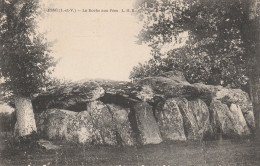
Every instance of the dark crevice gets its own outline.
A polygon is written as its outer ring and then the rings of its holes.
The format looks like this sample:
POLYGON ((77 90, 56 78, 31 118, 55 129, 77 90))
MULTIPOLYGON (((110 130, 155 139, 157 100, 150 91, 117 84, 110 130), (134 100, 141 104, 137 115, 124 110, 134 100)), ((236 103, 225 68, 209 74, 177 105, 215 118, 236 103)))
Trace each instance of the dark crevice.
POLYGON ((135 111, 133 107, 130 107, 130 112, 128 116, 128 117, 130 124, 130 125, 132 129, 135 140, 135 141, 137 144, 138 145, 142 145, 141 133, 139 129, 138 130, 138 125, 137 120, 135 115, 135 111))
MULTIPOLYGON (((133 132, 133 137, 137 145, 142 145, 141 137, 140 132, 138 128, 137 120, 136 118, 134 106, 138 101, 138 100, 126 98, 126 97, 119 95, 109 94, 105 94, 104 96, 100 98, 100 102, 101 101, 105 104, 115 104, 125 108, 129 108, 130 109, 130 113, 128 115, 128 119, 130 123, 130 126, 133 132)), ((123 141, 119 133, 117 131, 117 141, 124 143, 121 141, 123 141)))
POLYGON ((132 105, 137 102, 138 102, 138 100, 129 98, 118 94, 112 94, 106 93, 106 94, 98 100, 102 101, 105 104, 115 104, 121 106, 125 108, 130 108, 131 106, 132 105))
POLYGON ((116 119, 115 121, 113 110, 112 112, 110 106, 106 105, 106 106, 112 117, 113 131, 116 137, 117 146, 118 145, 123 146, 123 140, 121 136, 118 131, 118 129, 116 125, 116 119))
POLYGON ((152 110, 153 110, 153 114, 155 118, 156 122, 158 122, 158 117, 156 115, 156 111, 160 112, 163 111, 163 107, 165 103, 165 101, 162 101, 160 102, 155 105, 153 105, 152 110))
POLYGON ((86 111, 87 109, 87 102, 81 102, 83 103, 78 103, 74 105, 67 107, 67 111, 68 110, 76 112, 86 111))
POLYGON ((181 114, 183 118, 183 124, 185 137, 188 139, 189 132, 188 131, 190 128, 190 124, 187 123, 188 120, 186 115, 185 114, 185 113, 182 107, 181 108, 179 104, 177 104, 179 108, 181 114))

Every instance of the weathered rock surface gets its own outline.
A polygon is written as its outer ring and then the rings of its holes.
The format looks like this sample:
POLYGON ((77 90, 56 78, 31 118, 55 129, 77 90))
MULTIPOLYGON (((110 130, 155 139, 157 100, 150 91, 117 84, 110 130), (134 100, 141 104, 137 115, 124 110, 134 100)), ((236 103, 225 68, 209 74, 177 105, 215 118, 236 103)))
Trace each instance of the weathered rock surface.
POLYGON ((210 136, 212 134, 212 130, 210 122, 210 116, 209 112, 208 107, 205 102, 200 99, 196 99, 188 102, 189 106, 190 114, 192 111, 196 122, 198 131, 196 132, 198 136, 202 139, 207 136, 210 136))
POLYGON ((177 104, 182 114, 184 122, 184 126, 185 132, 187 139, 192 140, 201 140, 205 137, 211 134, 210 117, 207 105, 201 100, 200 99, 189 101, 187 99, 183 98, 176 98, 177 104))
POLYGON ((161 142, 162 142, 162 140, 159 128, 154 117, 152 107, 145 102, 139 102, 133 106, 133 109, 135 113, 136 123, 137 121, 137 127, 140 133, 139 137, 140 135, 141 144, 145 145, 146 144, 157 144, 161 142))
POLYGON ((250 131, 248 127, 245 119, 239 105, 233 104, 231 104, 230 109, 230 110, 232 113, 234 117, 234 120, 235 126, 237 129, 238 134, 241 135, 246 135, 250 134, 250 131))
POLYGON ((114 145, 117 143, 116 140, 116 136, 112 115, 109 110, 108 107, 101 102, 99 101, 92 101, 94 102, 90 102, 87 107, 87 111, 90 115, 93 128, 93 133, 95 144, 105 144, 114 145))
POLYGON ((240 89, 232 89, 222 88, 216 93, 216 97, 213 99, 219 100, 223 103, 229 105, 227 106, 231 106, 233 104, 239 106, 246 120, 246 121, 250 128, 254 129, 255 125, 254 119, 253 112, 252 104, 249 98, 249 95, 245 92, 240 89))
POLYGON ((131 145, 135 144, 131 135, 130 124, 127 118, 127 111, 121 108, 110 106, 110 109, 100 101, 95 101, 88 104, 87 111, 83 111, 78 113, 66 110, 54 109, 49 110, 40 114, 37 118, 37 124, 39 132, 50 139, 65 139, 66 141, 78 143, 100 144, 117 145, 115 144, 131 145))
MULTIPOLYGON (((47 109, 52 108, 68 109, 73 110, 73 106, 83 103, 94 101, 103 96, 105 92, 103 88, 97 83, 96 82, 88 81, 90 82, 78 83, 68 83, 52 89, 50 89, 45 93, 40 95, 34 99, 32 101, 33 106, 35 111, 37 112, 41 112, 47 109)), ((84 107, 79 111, 81 111, 85 109, 84 107)))
POLYGON ((217 100, 213 100, 210 106, 210 111, 212 112, 213 118, 213 127, 215 131, 215 133, 221 133, 225 136, 229 137, 240 136, 245 136, 249 134, 250 134, 250 132, 239 106, 232 104, 230 108, 225 104, 217 100))
POLYGON ((137 82, 137 85, 142 87, 146 86, 148 89, 148 87, 153 91, 154 95, 155 96, 159 96, 163 98, 167 98, 180 97, 186 97, 191 98, 189 97, 195 98, 193 97, 198 97, 199 93, 199 91, 194 86, 189 83, 188 82, 177 79, 173 79, 164 77, 147 77, 137 82))
POLYGON ((205 101, 209 106, 212 100, 218 100, 225 104, 227 104, 229 107, 231 104, 235 104, 239 106, 240 106, 242 112, 246 121, 248 126, 252 129, 256 128, 255 127, 255 123, 254 119, 253 112, 252 104, 249 98, 249 95, 245 92, 240 89, 235 89, 225 88, 221 86, 206 85, 199 83, 195 84, 192 84, 199 90, 201 95, 200 98, 205 101))
POLYGON ((174 75, 174 73, 170 72, 157 77, 148 77, 137 81, 137 85, 141 87, 142 91, 138 93, 140 97, 143 101, 155 102, 155 98, 159 97, 165 100, 169 98, 177 97, 181 97, 185 98, 189 100, 200 99, 202 100, 209 106, 212 100, 218 100, 228 105, 234 104, 239 105, 244 116, 248 126, 252 129, 254 129, 254 123, 255 125, 253 113, 252 104, 249 99, 249 97, 247 93, 239 89, 233 89, 227 88, 220 86, 206 85, 201 83, 191 84, 186 81, 181 74, 174 75))
POLYGON ((69 118, 74 116, 78 113, 68 111, 66 110, 52 109, 41 113, 40 115, 36 116, 36 124, 38 132, 39 132, 44 136, 49 138, 50 139, 63 139, 63 138, 67 140, 67 124, 68 126, 67 122, 69 118))
POLYGON ((109 104, 107 105, 112 115, 113 121, 113 122, 115 125, 117 137, 118 142, 119 142, 123 145, 134 145, 134 137, 132 129, 128 118, 128 113, 129 115, 130 109, 128 108, 124 108, 117 105, 111 104, 109 104))
POLYGON ((141 100, 146 102, 147 101, 152 101, 153 103, 153 100, 154 96, 155 96, 153 91, 151 87, 146 85, 143 86, 141 91, 137 92, 137 98, 141 99, 141 100))
POLYGON ((169 99, 164 102, 159 103, 155 111, 155 116, 157 120, 161 134, 162 138, 165 140, 176 140, 185 141, 186 139, 185 132, 184 134, 183 118, 178 106, 175 100, 173 99, 169 99))
POLYGON ((109 94, 120 95, 127 97, 134 97, 137 92, 138 87, 134 84, 130 82, 121 81, 105 80, 92 80, 94 81, 102 87, 105 91, 105 92, 109 94))
POLYGON ((144 144, 155 144, 159 143, 163 140, 201 140, 221 133, 226 136, 244 136, 249 135, 254 127, 254 119, 251 102, 247 93, 237 89, 231 89, 220 86, 206 85, 201 83, 189 84, 181 72, 169 72, 163 73, 156 77, 149 77, 138 80, 132 83, 121 81, 98 80, 81 82, 63 85, 53 89, 37 97, 33 100, 34 106, 40 112, 52 108, 59 108, 49 110, 41 113, 37 121, 39 127, 41 132, 51 138, 63 138, 71 142, 76 142, 94 144, 106 144, 113 145, 117 144, 126 145, 133 145, 137 143, 144 144))

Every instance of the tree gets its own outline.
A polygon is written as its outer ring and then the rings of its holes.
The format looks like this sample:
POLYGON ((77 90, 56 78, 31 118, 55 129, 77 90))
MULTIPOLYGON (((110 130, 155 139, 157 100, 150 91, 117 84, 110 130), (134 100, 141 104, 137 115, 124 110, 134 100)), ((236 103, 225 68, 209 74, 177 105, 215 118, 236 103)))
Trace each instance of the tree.
MULTIPOLYGON (((148 43, 153 50, 152 59, 159 62, 155 63, 160 70, 171 70, 180 68, 186 75, 190 82, 203 82, 209 84, 223 85, 224 86, 230 84, 234 87, 241 87, 249 83, 251 98, 253 102, 256 124, 256 133, 259 133, 259 111, 260 107, 259 88, 260 90, 259 81, 259 42, 260 38, 259 7, 257 0, 210 0, 167 0, 163 1, 157 0, 150 1, 146 0, 142 0, 137 2, 137 15, 144 22, 143 27, 138 36, 140 42, 148 43), (187 33, 185 45, 181 47, 175 47, 185 31, 187 33), (162 54, 162 51, 166 44, 170 46, 166 53, 162 54), (180 61, 176 60, 180 56, 180 61)), ((134 71, 131 76, 135 75, 134 71)))
POLYGON ((189 82, 203 82, 207 84, 221 85, 225 86, 229 84, 235 87, 242 87, 247 85, 246 62, 245 58, 242 55, 244 50, 242 48, 241 37, 238 26, 244 20, 238 19, 231 21, 236 15, 240 18, 242 11, 239 9, 244 3, 238 4, 234 2, 229 3, 224 1, 209 3, 209 1, 189 1, 144 1, 144 3, 148 3, 148 5, 139 4, 139 10, 138 15, 144 20, 144 26, 138 37, 141 42, 148 43, 151 48, 159 53, 153 54, 153 59, 161 61, 160 66, 164 65, 163 70, 174 70, 172 69, 182 70, 188 79, 189 82), (173 46, 169 48, 167 52, 163 54, 163 58, 158 58, 160 55, 160 51, 167 45, 174 43, 178 45, 180 41, 182 33, 188 32, 188 38, 185 45, 179 48, 173 46), (231 6, 236 6, 235 8, 229 7, 231 6), (227 14, 227 9, 230 10, 227 14))
POLYGON ((247 49, 248 63, 247 61, 250 86, 250 90, 251 98, 253 103, 253 107, 256 125, 256 138, 260 143, 260 21, 259 17, 260 17, 259 1, 257 0, 251 0, 249 1, 248 12, 248 18, 247 22, 245 22, 243 31, 243 37, 245 41, 247 44, 247 49))
POLYGON ((54 59, 50 55, 49 44, 46 40, 43 35, 39 34, 36 29, 37 27, 37 19, 40 14, 40 5, 39 0, 1 0, 0 3, 0 77, 5 79, 5 88, 13 93, 15 102, 17 122, 17 128, 20 136, 25 136, 37 131, 31 101, 32 95, 38 92, 43 86, 52 70, 55 65, 54 59))

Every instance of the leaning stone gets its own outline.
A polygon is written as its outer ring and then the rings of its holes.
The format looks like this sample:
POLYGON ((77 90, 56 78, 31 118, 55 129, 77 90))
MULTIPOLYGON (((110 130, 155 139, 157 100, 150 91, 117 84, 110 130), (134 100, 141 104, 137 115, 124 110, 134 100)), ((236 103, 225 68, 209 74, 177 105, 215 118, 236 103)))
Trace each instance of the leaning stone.
POLYGON ((256 130, 255 129, 255 120, 253 111, 249 111, 246 113, 244 113, 244 117, 248 125, 248 126, 251 130, 252 131, 256 130))
POLYGON ((113 122, 115 125, 116 134, 117 138, 117 143, 123 145, 130 145, 128 146, 134 145, 134 138, 133 133, 128 117, 129 112, 130 112, 129 108, 124 108, 120 106, 113 104, 109 104, 107 105, 113 117, 113 122))
POLYGON ((238 135, 242 136, 245 135, 249 135, 250 133, 250 131, 247 124, 245 119, 243 115, 239 105, 233 104, 231 104, 230 109, 231 113, 232 112, 234 119, 234 127, 235 127, 238 134, 238 135))
POLYGON ((184 132, 183 119, 178 106, 175 100, 173 99, 169 99, 164 102, 159 103, 155 111, 155 115, 157 119, 157 123, 158 123, 161 134, 163 139, 168 140, 176 140, 185 141, 186 139, 185 133, 184 132))
POLYGON ((141 144, 145 145, 146 144, 157 144, 161 142, 162 142, 161 134, 160 133, 159 128, 154 117, 152 108, 150 105, 145 102, 139 102, 133 106, 133 110, 134 110, 138 129, 140 133, 141 143, 141 144))
POLYGON ((94 101, 89 103, 88 102, 87 111, 89 112, 93 126, 94 138, 95 144, 101 144, 116 145, 117 143, 115 129, 115 124, 114 124, 112 115, 109 110, 107 106, 100 101, 94 101))
POLYGON ((223 103, 228 105, 229 106, 233 104, 234 104, 237 106, 239 106, 248 125, 251 129, 254 129, 255 127, 255 122, 253 114, 253 107, 248 94, 240 89, 234 89, 224 88, 220 88, 219 91, 217 91, 214 98, 215 100, 219 100, 223 103))
POLYGON ((233 123, 232 116, 228 107, 226 104, 221 103, 221 101, 215 100, 213 100, 209 108, 212 113, 213 117, 212 118, 213 127, 216 134, 219 133, 221 133, 226 136, 234 135, 236 132, 234 128, 233 123))
POLYGON ((201 100, 200 99, 189 101, 187 99, 183 98, 176 98, 177 103, 180 110, 183 116, 185 133, 188 140, 201 140, 211 133, 211 127, 209 118, 209 113, 207 105, 201 100))
POLYGON ((193 137, 201 138, 199 139, 201 140, 205 138, 205 137, 213 135, 212 134, 212 128, 210 122, 210 116, 208 107, 205 102, 200 99, 195 99, 197 100, 192 100, 188 102, 189 106, 190 113, 193 113, 195 121, 196 121, 197 129, 196 136, 193 137))
POLYGON ((215 100, 213 100, 210 106, 210 111, 212 112, 213 118, 212 116, 213 127, 215 131, 215 133, 221 133, 225 136, 229 137, 244 136, 250 134, 249 128, 247 126, 245 120, 239 107, 233 104, 232 104, 230 108, 225 104, 224 105, 221 101, 215 100))

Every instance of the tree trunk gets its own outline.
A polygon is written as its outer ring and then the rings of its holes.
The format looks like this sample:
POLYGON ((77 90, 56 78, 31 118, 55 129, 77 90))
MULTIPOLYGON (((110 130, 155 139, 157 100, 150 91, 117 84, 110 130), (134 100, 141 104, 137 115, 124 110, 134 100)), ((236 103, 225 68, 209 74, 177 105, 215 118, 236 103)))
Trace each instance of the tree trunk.
POLYGON ((32 103, 30 99, 22 96, 17 96, 16 98, 15 96, 15 101, 16 113, 17 121, 16 125, 18 132, 19 136, 24 136, 32 134, 33 132, 37 132, 37 130, 34 115, 33 110, 32 103))
MULTIPOLYGON (((260 83, 259 74, 256 73, 256 71, 260 71, 255 68, 260 68, 254 65, 254 67, 252 67, 252 70, 255 70, 254 74, 252 74, 250 80, 251 84, 250 87, 252 90, 251 94, 252 98, 251 98, 253 105, 253 109, 255 120, 255 136, 256 140, 260 141, 260 96, 260 83)), ((259 65, 260 67, 260 64, 259 65)))
POLYGON ((257 139, 260 143, 260 54, 259 49, 260 51, 259 44, 256 52, 259 55, 254 59, 256 60, 255 62, 253 76, 255 78, 251 78, 253 79, 253 100, 252 98, 253 104, 253 108, 255 119, 255 124, 256 128, 255 135, 256 141, 257 139))
POLYGON ((247 24, 247 29, 246 29, 244 34, 248 45, 247 50, 248 56, 250 56, 248 65, 249 71, 248 75, 249 73, 250 93, 251 99, 253 103, 253 109, 255 120, 255 138, 258 143, 260 140, 260 50, 259 45, 260 47, 259 24, 259 20, 258 0, 249 0, 249 14, 248 18, 249 22, 247 24))
POLYGON ((254 109, 255 122, 256 128, 255 134, 255 138, 259 143, 260 141, 260 110, 259 112, 260 108, 260 104, 258 103, 259 104, 255 104, 253 105, 254 109))

